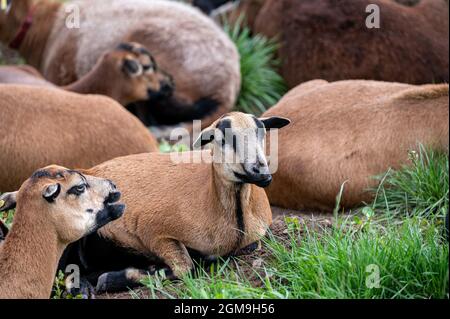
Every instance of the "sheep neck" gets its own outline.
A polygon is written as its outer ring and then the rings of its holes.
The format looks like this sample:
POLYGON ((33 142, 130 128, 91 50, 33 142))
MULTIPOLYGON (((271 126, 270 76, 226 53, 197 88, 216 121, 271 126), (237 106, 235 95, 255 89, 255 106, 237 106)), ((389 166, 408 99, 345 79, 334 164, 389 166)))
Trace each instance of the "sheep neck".
POLYGON ((91 71, 77 81, 69 85, 62 87, 65 90, 77 93, 84 94, 101 94, 109 96, 111 95, 107 88, 108 88, 107 83, 111 83, 109 81, 105 81, 105 75, 108 74, 100 60, 94 67, 91 71))
POLYGON ((236 231, 238 232, 237 236, 236 249, 240 247, 245 235, 246 229, 244 214, 246 213, 244 209, 246 200, 251 197, 251 185, 227 181, 218 173, 220 166, 215 163, 213 171, 213 188, 218 199, 217 203, 220 203, 220 207, 219 211, 228 219, 232 220, 231 224, 236 224, 236 231))
POLYGON ((33 22, 19 49, 20 54, 26 59, 27 63, 39 69, 43 60, 43 56, 49 36, 51 32, 56 19, 57 13, 62 4, 57 2, 51 3, 41 2, 35 5, 36 9, 33 15, 33 22))
POLYGON ((39 218, 39 214, 31 213, 24 216, 18 207, 16 213, 16 217, 12 228, 1 248, 0 255, 0 279, 0 296, 19 298, 23 297, 32 298, 49 298, 53 284, 58 262, 63 252, 65 245, 59 242, 55 231, 47 222, 39 218))

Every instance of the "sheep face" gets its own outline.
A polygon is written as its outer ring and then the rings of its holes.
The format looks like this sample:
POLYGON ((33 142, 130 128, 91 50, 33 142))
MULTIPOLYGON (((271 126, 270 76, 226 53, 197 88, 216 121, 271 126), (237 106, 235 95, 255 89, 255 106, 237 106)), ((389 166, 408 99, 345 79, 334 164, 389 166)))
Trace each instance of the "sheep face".
MULTIPOLYGON (((18 209, 21 205, 26 207, 21 209, 32 219, 37 218, 50 223, 55 230, 61 243, 67 244, 75 241, 120 217, 123 213, 125 206, 119 203, 120 193, 112 182, 106 179, 84 175, 77 171, 71 170, 56 166, 49 167, 36 171, 22 186, 18 192, 5 194, 0 198, 4 204, 0 211, 13 206, 17 201, 18 209)), ((20 218, 26 218, 22 216, 16 216, 14 222, 20 222, 20 218)))
POLYGON ((235 112, 224 116, 208 128, 203 131, 198 139, 194 144, 195 147, 211 143, 211 148, 213 157, 213 161, 216 165, 216 172, 225 180, 235 183, 247 183, 254 184, 261 187, 266 187, 272 182, 272 176, 267 161, 265 153, 265 138, 267 130, 282 128, 291 122, 287 119, 278 117, 264 118, 259 119, 252 115, 235 112))
POLYGON ((171 76, 159 68, 153 57, 147 49, 141 45, 136 43, 122 43, 114 51, 104 54, 102 62, 111 65, 114 73, 111 78, 117 79, 116 82, 117 88, 113 91, 121 96, 114 97, 122 104, 125 105, 135 102, 162 99, 170 97, 174 89, 174 83, 171 76))

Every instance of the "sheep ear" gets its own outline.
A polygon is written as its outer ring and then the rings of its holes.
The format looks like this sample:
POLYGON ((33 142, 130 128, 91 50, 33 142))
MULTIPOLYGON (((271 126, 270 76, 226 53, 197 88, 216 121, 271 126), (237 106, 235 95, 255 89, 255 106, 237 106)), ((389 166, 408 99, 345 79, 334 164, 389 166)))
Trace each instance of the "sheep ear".
POLYGON ((6 193, 0 196, 0 212, 7 211, 15 208, 16 207, 17 195, 18 192, 16 191, 17 192, 6 193))
POLYGON ((142 74, 143 72, 143 68, 140 63, 135 60, 127 58, 126 57, 123 61, 122 68, 123 72, 128 75, 131 76, 138 76, 142 74))
POLYGON ((214 140, 215 136, 215 129, 210 127, 204 130, 203 130, 197 139, 193 144, 193 148, 196 149, 198 149, 208 144, 214 140))
POLYGON ((260 121, 263 122, 264 125, 267 130, 276 129, 280 129, 290 124, 291 122, 289 119, 281 117, 271 117, 267 118, 260 118, 260 121))
POLYGON ((61 186, 58 182, 57 184, 51 184, 45 187, 43 192, 43 196, 46 201, 50 203, 54 202, 54 201, 59 195, 61 191, 61 186))

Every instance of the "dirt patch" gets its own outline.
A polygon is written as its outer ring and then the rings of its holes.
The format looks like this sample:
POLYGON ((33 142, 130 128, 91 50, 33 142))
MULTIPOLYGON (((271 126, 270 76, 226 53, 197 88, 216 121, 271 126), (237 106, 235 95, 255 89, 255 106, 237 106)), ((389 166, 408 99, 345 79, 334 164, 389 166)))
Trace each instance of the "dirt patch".
MULTIPOLYGON (((321 212, 301 212, 293 210, 283 209, 276 207, 272 207, 273 215, 273 223, 270 229, 272 234, 287 245, 288 231, 285 220, 290 219, 296 223, 296 219, 300 225, 306 225, 311 229, 316 229, 320 227, 331 227, 333 221, 333 217, 331 213, 321 212)), ((244 274, 247 279, 256 287, 263 286, 258 274, 262 275, 264 262, 270 258, 270 252, 263 246, 253 251, 243 251, 240 256, 231 260, 230 265, 244 274)), ((145 299, 150 298, 150 294, 147 288, 141 288, 127 292, 99 295, 95 297, 98 299, 131 299, 136 298, 145 299)))

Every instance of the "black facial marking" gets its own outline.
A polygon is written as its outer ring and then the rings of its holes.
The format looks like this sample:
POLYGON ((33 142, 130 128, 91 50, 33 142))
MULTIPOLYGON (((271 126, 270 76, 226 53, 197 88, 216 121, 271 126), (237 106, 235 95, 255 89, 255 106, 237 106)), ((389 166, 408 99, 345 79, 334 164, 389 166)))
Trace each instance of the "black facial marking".
POLYGON ((253 119, 258 129, 264 129, 265 127, 262 121, 255 117, 253 117, 253 119))
MULTIPOLYGON (((32 175, 30 180, 35 181, 41 178, 64 178, 63 172, 60 172, 52 173, 46 170, 37 170, 39 171, 35 171, 32 175)), ((72 171, 75 172, 77 171, 72 171)))
POLYGON ((133 45, 132 45, 128 43, 120 43, 117 47, 117 48, 115 49, 129 52, 133 52, 134 49, 133 45))
POLYGON ((49 178, 53 177, 51 173, 45 170, 38 170, 32 174, 31 179, 39 179, 44 177, 48 177, 49 178))
POLYGON ((224 137, 221 142, 223 147, 227 144, 233 147, 233 149, 236 153, 237 149, 237 139, 236 135, 232 133, 231 128, 231 120, 229 119, 225 119, 220 121, 216 127, 218 129, 221 131, 224 137))
POLYGON ((86 190, 87 186, 86 184, 82 184, 74 186, 67 191, 67 194, 72 195, 74 195, 78 196, 82 194, 86 190))
POLYGON ((219 122, 216 127, 218 129, 225 135, 225 130, 227 129, 231 129, 231 120, 229 119, 224 119, 220 121, 219 122))
POLYGON ((86 212, 88 213, 92 213, 95 211, 92 209, 87 209, 86 212))

